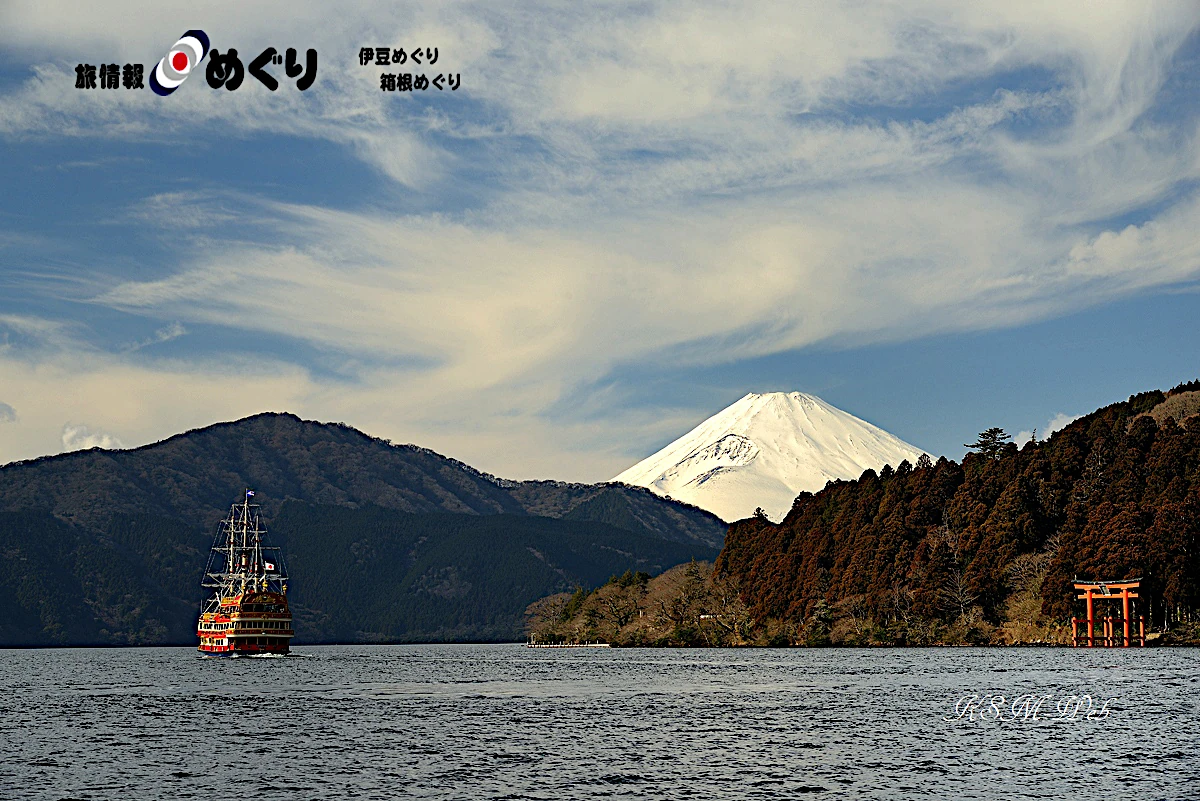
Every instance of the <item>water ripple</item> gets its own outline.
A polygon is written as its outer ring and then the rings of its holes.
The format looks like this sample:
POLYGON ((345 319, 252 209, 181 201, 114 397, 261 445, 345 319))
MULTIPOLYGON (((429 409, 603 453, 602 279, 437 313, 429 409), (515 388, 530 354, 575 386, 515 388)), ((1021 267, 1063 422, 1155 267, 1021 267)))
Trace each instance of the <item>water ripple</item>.
POLYGON ((84 649, 0 651, 0 798, 211 798, 235 795, 263 798, 382 799, 768 798, 879 799, 922 797, 997 798, 1191 797, 1200 772, 1196 751, 1197 700, 1190 691, 1200 675, 1193 650, 1080 651, 1040 649, 914 649, 711 651, 541 651, 512 646, 349 646, 302 648, 304 659, 224 660, 198 658, 192 649, 84 649), (1008 722, 944 721, 961 696, 985 693, 1079 695, 1116 699, 1106 720, 1008 722))

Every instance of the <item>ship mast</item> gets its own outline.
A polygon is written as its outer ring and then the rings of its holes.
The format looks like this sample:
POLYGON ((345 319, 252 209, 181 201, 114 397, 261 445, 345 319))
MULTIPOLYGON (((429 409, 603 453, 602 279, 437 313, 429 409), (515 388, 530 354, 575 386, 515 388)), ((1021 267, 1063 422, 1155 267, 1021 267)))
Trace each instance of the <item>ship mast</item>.
POLYGON ((250 503, 255 493, 248 488, 242 502, 233 505, 227 518, 221 522, 215 535, 202 586, 216 591, 205 603, 205 609, 219 607, 222 598, 238 597, 254 592, 270 591, 286 594, 287 575, 283 564, 281 548, 264 545, 265 530, 262 525, 258 505, 250 503))

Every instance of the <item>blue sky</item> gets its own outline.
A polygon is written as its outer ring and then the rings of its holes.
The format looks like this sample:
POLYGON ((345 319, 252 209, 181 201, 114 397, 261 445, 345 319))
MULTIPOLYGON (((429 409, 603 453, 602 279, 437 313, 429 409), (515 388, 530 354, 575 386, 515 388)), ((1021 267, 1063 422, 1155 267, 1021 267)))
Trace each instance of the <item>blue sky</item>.
POLYGON ((502 476, 608 479, 748 391, 809 391, 930 451, 958 458, 978 430, 1042 431, 1130 394, 1200 377, 1199 98, 1200 8, 1193 3, 913 2, 859 3, 361 4, 330 14, 321 3, 260 4, 236 14, 204 1, 145 13, 140 3, 9 2, 0 7, 0 448, 0 463, 97 444, 135 446, 193 427, 269 409, 349 423, 375 435, 425 445, 502 476), (286 81, 274 94, 250 80, 236 92, 211 90, 197 73, 175 95, 73 89, 76 62, 155 63, 187 28, 251 57, 267 46, 318 49, 318 81, 302 94, 286 81), (378 68, 358 65, 360 46, 438 47, 438 65, 385 70, 461 74, 458 92, 380 93, 378 68))

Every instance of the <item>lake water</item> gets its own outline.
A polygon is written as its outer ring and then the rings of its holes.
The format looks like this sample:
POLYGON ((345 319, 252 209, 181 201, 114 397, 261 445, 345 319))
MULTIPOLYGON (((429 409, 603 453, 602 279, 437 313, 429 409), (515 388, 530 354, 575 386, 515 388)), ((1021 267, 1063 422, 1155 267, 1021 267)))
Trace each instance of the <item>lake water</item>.
POLYGON ((919 798, 1200 798, 1200 652, 1194 649, 1071 650, 1067 649, 689 650, 530 649, 514 645, 296 647, 300 656, 272 659, 206 660, 187 648, 0 650, 0 798, 287 798, 291 799, 496 798, 919 798), (1025 694, 1047 696, 1034 719, 1032 703, 1012 709, 1009 699, 1025 694), (1005 695, 1003 705, 962 703, 963 696, 1005 695), (1064 699, 1086 695, 1094 699, 1092 720, 1085 705, 1064 699))

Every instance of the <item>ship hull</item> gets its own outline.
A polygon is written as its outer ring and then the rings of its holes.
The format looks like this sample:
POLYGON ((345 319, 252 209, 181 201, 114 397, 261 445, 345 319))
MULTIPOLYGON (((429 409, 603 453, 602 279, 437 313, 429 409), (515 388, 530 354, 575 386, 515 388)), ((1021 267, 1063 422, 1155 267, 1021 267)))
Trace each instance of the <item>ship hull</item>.
POLYGON ((224 657, 284 655, 290 654, 290 646, 286 643, 280 646, 274 645, 259 646, 253 645, 225 646, 208 646, 202 645, 197 648, 198 652, 207 656, 224 657))

